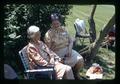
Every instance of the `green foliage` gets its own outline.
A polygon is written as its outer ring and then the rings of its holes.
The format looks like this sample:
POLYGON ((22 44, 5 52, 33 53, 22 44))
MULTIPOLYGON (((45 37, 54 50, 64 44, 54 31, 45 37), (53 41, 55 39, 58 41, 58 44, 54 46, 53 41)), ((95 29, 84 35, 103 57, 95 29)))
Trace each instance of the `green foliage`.
MULTIPOLYGON (((5 12, 5 17, 4 34, 4 58, 5 63, 9 64, 14 67, 14 68, 18 73, 20 72, 22 68, 20 59, 18 53, 18 51, 24 47, 26 44, 27 46, 27 38, 26 31, 28 27, 32 25, 36 25, 36 26, 40 27, 40 32, 41 30, 42 35, 41 39, 43 40, 44 35, 46 32, 50 27, 51 22, 50 18, 50 14, 54 12, 57 12, 61 14, 61 15, 65 15, 69 14, 69 9, 73 6, 63 5, 57 5, 59 4, 50 5, 34 4, 35 5, 29 4, 8 4, 4 6, 5 12)), ((64 22, 64 19, 61 19, 62 22, 64 22)))

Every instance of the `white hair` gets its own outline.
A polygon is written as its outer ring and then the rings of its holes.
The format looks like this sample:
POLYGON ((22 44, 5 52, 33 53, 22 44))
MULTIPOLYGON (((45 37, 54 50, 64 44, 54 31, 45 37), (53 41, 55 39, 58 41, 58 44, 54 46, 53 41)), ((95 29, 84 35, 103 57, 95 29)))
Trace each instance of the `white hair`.
POLYGON ((29 39, 33 38, 35 33, 39 31, 40 30, 39 27, 33 25, 31 26, 27 29, 27 34, 29 39))

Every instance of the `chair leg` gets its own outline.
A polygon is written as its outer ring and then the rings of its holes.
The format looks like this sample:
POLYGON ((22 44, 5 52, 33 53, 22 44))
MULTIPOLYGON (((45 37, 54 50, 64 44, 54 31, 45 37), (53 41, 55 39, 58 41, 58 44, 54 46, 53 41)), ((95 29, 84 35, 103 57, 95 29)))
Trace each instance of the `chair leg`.
MULTIPOLYGON (((79 37, 80 42, 82 46, 83 46, 85 39, 86 38, 81 38, 79 37)), ((89 37, 88 39, 90 40, 89 37)))
POLYGON ((108 44, 106 44, 106 47, 108 51, 108 44))
POLYGON ((83 47, 84 39, 84 38, 79 38, 81 44, 83 47))
POLYGON ((82 45, 83 47, 84 39, 84 38, 81 39, 83 39, 82 41, 82 45))
POLYGON ((52 73, 48 74, 50 75, 50 80, 54 79, 53 78, 53 77, 52 73))
POLYGON ((82 43, 81 38, 79 38, 81 44, 82 46, 82 43))
POLYGON ((77 37, 75 37, 75 40, 73 44, 75 47, 77 43, 77 37))

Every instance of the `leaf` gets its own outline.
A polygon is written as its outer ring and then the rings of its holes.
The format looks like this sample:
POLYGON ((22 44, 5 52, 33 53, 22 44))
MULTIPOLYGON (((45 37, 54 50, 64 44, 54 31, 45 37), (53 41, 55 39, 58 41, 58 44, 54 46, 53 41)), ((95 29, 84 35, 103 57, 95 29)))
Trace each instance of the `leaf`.
POLYGON ((16 33, 15 32, 9 35, 10 38, 15 38, 16 37, 16 33))

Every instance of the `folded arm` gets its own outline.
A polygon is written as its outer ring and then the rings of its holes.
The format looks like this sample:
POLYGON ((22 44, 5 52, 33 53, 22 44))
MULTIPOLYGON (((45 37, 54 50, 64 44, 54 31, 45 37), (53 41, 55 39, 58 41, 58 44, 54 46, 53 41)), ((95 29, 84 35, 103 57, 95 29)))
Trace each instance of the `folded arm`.
POLYGON ((34 47, 29 47, 27 51, 28 55, 33 61, 34 63, 40 66, 46 66, 48 63, 36 50, 34 47))
POLYGON ((48 48, 46 44, 44 44, 46 52, 49 54, 50 58, 53 58, 58 61, 62 61, 61 60, 57 54, 53 52, 50 48, 48 48))

